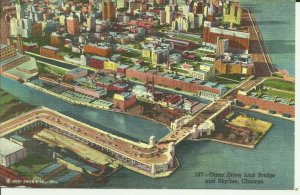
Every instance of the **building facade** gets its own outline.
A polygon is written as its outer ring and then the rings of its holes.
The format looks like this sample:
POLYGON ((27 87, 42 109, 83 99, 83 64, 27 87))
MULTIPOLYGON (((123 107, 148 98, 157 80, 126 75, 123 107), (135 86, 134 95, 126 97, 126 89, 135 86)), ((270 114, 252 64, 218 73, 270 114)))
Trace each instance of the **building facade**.
POLYGON ((87 53, 96 55, 104 57, 110 57, 112 53, 112 48, 109 46, 104 45, 88 44, 89 45, 84 45, 83 48, 84 53, 87 53))
POLYGON ((242 18, 242 14, 243 10, 241 6, 238 2, 228 1, 227 1, 223 3, 223 22, 226 23, 230 23, 232 27, 233 24, 241 25, 242 18))
POLYGON ((105 20, 114 20, 116 17, 116 8, 114 4, 113 5, 112 0, 103 0, 102 3, 102 19, 105 20))
POLYGON ((27 151, 24 147, 9 140, 5 138, 0 138, 0 165, 5 166, 3 167, 8 167, 14 164, 27 157, 27 151))
POLYGON ((80 24, 79 19, 75 14, 71 14, 67 19, 67 32, 72 35, 78 35, 80 31, 80 24))
POLYGON ((59 51, 59 49, 55 47, 49 46, 42 46, 44 47, 40 47, 40 55, 51 58, 61 60, 63 60, 63 56, 58 55, 59 51))
POLYGON ((113 98, 113 103, 115 107, 119 108, 124 111, 125 111, 131 106, 135 104, 136 104, 136 96, 129 93, 123 93, 121 94, 115 94, 113 98))
POLYGON ((250 34, 248 30, 246 28, 244 31, 227 29, 223 28, 215 27, 212 26, 212 22, 206 21, 204 22, 203 37, 203 43, 208 46, 210 46, 216 48, 217 42, 219 38, 228 39, 229 41, 229 47, 231 50, 244 53, 248 53, 250 44, 250 34))

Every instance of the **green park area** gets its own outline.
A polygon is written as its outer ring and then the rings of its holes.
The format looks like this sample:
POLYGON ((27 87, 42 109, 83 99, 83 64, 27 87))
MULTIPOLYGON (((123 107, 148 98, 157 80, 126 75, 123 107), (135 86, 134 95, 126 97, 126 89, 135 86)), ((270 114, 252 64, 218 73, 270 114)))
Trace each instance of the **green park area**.
POLYGON ((55 66, 50 64, 42 63, 38 62, 37 65, 39 69, 39 72, 48 72, 56 75, 61 76, 65 75, 69 70, 61 67, 55 66))
POLYGON ((274 97, 276 97, 274 96, 283 98, 288 99, 295 99, 295 95, 294 93, 290 93, 279 91, 274 90, 270 89, 266 90, 262 90, 264 91, 262 93, 266 95, 269 95, 274 97))
POLYGON ((199 38, 194 37, 186 35, 180 34, 176 35, 175 34, 175 38, 180 39, 187 40, 187 41, 200 42, 201 40, 199 35, 199 38))
POLYGON ((272 88, 280 90, 288 91, 293 92, 295 91, 295 83, 287 81, 276 79, 268 79, 262 84, 266 87, 272 88))
POLYGON ((13 96, 7 92, 3 91, 5 90, 0 89, 0 122, 3 122, 9 119, 19 115, 30 110, 34 108, 34 106, 29 105, 18 100, 13 96))
POLYGON ((129 51, 131 52, 127 51, 123 53, 122 52, 122 56, 130 58, 137 58, 141 56, 141 53, 134 51, 129 51))
POLYGON ((171 27, 170 25, 166 24, 162 25, 159 25, 154 28, 155 31, 164 31, 162 32, 166 31, 170 31, 171 27))
POLYGON ((31 178, 42 169, 52 163, 52 159, 51 158, 47 158, 39 155, 30 155, 30 156, 11 166, 10 168, 16 171, 22 175, 27 177, 30 178, 31 178))
POLYGON ((269 95, 275 97, 279 97, 287 99, 295 99, 295 84, 291 82, 286 81, 277 79, 268 79, 262 84, 264 85, 264 89, 262 90, 262 94, 267 95, 269 95))
POLYGON ((220 84, 224 84, 228 89, 231 89, 235 87, 242 81, 246 78, 245 75, 235 74, 231 75, 227 74, 229 75, 217 75, 215 81, 216 82, 220 84))

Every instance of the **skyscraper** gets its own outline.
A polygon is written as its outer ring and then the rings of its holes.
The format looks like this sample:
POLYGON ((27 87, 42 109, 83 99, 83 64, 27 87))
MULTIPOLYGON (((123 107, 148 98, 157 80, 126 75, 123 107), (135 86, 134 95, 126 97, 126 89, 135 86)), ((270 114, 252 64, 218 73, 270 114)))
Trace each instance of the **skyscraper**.
POLYGON ((72 35, 76 35, 79 34, 80 30, 79 18, 74 14, 72 12, 69 17, 67 19, 67 32, 72 35))
POLYGON ((23 42, 22 35, 17 35, 17 46, 16 44, 18 52, 23 54, 24 53, 23 46, 23 42))
POLYGON ((230 23, 231 27, 234 24, 240 25, 241 24, 242 16, 242 9, 239 3, 237 2, 225 2, 223 8, 223 22, 226 23, 230 23))
POLYGON ((87 17, 87 26, 86 30, 89 31, 94 31, 95 29, 96 23, 94 15, 90 15, 88 16, 87 17))
POLYGON ((161 25, 166 23, 166 11, 162 10, 160 12, 160 23, 161 25))
POLYGON ((32 36, 32 20, 28 18, 27 17, 25 13, 26 9, 26 6, 20 1, 22 0, 18 0, 16 3, 16 18, 13 17, 10 22, 10 31, 12 36, 23 35, 21 36, 29 38, 28 37, 32 36))
POLYGON ((112 0, 107 0, 105 3, 105 0, 103 0, 102 5, 102 19, 105 20, 114 20, 116 17, 116 8, 114 4, 113 5, 112 0))
POLYGON ((24 18, 25 16, 25 7, 21 0, 17 0, 16 5, 16 15, 18 20, 20 20, 24 18))
POLYGON ((170 6, 168 5, 165 6, 166 18, 166 23, 168 24, 172 24, 172 22, 174 19, 174 12, 172 11, 170 6))

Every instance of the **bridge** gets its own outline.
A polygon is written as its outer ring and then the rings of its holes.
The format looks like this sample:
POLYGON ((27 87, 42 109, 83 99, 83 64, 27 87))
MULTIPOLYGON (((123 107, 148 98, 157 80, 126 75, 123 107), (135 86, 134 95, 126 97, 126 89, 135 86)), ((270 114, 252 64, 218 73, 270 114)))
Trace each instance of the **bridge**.
POLYGON ((205 124, 210 124, 208 128, 204 131, 206 132, 211 130, 214 131, 214 126, 213 122, 216 117, 221 113, 225 111, 228 108, 230 108, 230 101, 229 101, 225 99, 219 99, 209 104, 203 109, 193 116, 183 116, 182 118, 178 119, 171 123, 171 126, 172 132, 165 137, 160 140, 159 142, 159 146, 162 146, 167 144, 173 141, 175 145, 179 144, 184 139, 193 135, 193 129, 195 125, 199 126, 200 128, 205 124))

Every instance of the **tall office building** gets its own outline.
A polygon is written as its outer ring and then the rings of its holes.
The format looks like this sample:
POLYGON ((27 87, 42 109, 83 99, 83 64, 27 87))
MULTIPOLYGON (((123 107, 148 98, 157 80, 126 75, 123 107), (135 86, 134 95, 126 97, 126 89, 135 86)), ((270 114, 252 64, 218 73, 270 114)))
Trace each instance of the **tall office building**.
POLYGON ((21 0, 17 0, 16 5, 16 15, 18 20, 20 20, 24 18, 25 16, 25 6, 22 2, 21 0))
POLYGON ((161 25, 166 23, 166 11, 162 10, 160 12, 160 23, 161 25))
POLYGON ((231 27, 234 24, 240 25, 241 24, 242 16, 242 9, 239 3, 238 2, 234 2, 228 1, 224 3, 223 8, 223 22, 226 23, 230 23, 231 27))
POLYGON ((32 25, 33 27, 32 22, 32 20, 28 18, 24 18, 23 20, 22 18, 22 35, 27 38, 32 36, 32 25))
POLYGON ((87 17, 87 26, 86 30, 89 31, 94 31, 95 30, 96 22, 94 15, 90 15, 88 16, 87 17))
POLYGON ((204 21, 203 36, 203 43, 208 46, 210 46, 216 48, 217 44, 217 40, 220 38, 227 39, 229 40, 228 46, 230 50, 237 52, 248 53, 250 45, 250 34, 249 29, 241 29, 237 30, 221 28, 216 26, 212 26, 212 22, 208 21, 204 21))
POLYGON ((103 0, 102 5, 102 19, 105 20, 114 20, 116 17, 116 8, 114 4, 113 5, 112 0, 107 0, 106 2, 103 0))
POLYGON ((199 14, 203 14, 204 10, 205 5, 206 7, 206 0, 200 0, 195 2, 194 3, 192 8, 192 12, 196 15, 199 14))
POLYGON ((67 19, 67 32, 72 35, 78 35, 80 31, 80 28, 79 19, 75 14, 71 13, 69 17, 67 19))
POLYGON ((167 24, 171 24, 174 19, 174 13, 171 9, 171 6, 167 5, 166 5, 165 9, 166 15, 166 22, 167 24))
POLYGON ((23 40, 22 35, 17 35, 17 46, 16 44, 18 52, 22 54, 24 53, 23 46, 23 40))
POLYGON ((26 6, 20 1, 22 0, 18 0, 16 3, 16 18, 12 18, 10 22, 10 28, 11 36, 16 36, 20 34, 20 35, 27 38, 32 36, 32 19, 28 18, 28 13, 26 16, 26 6))

